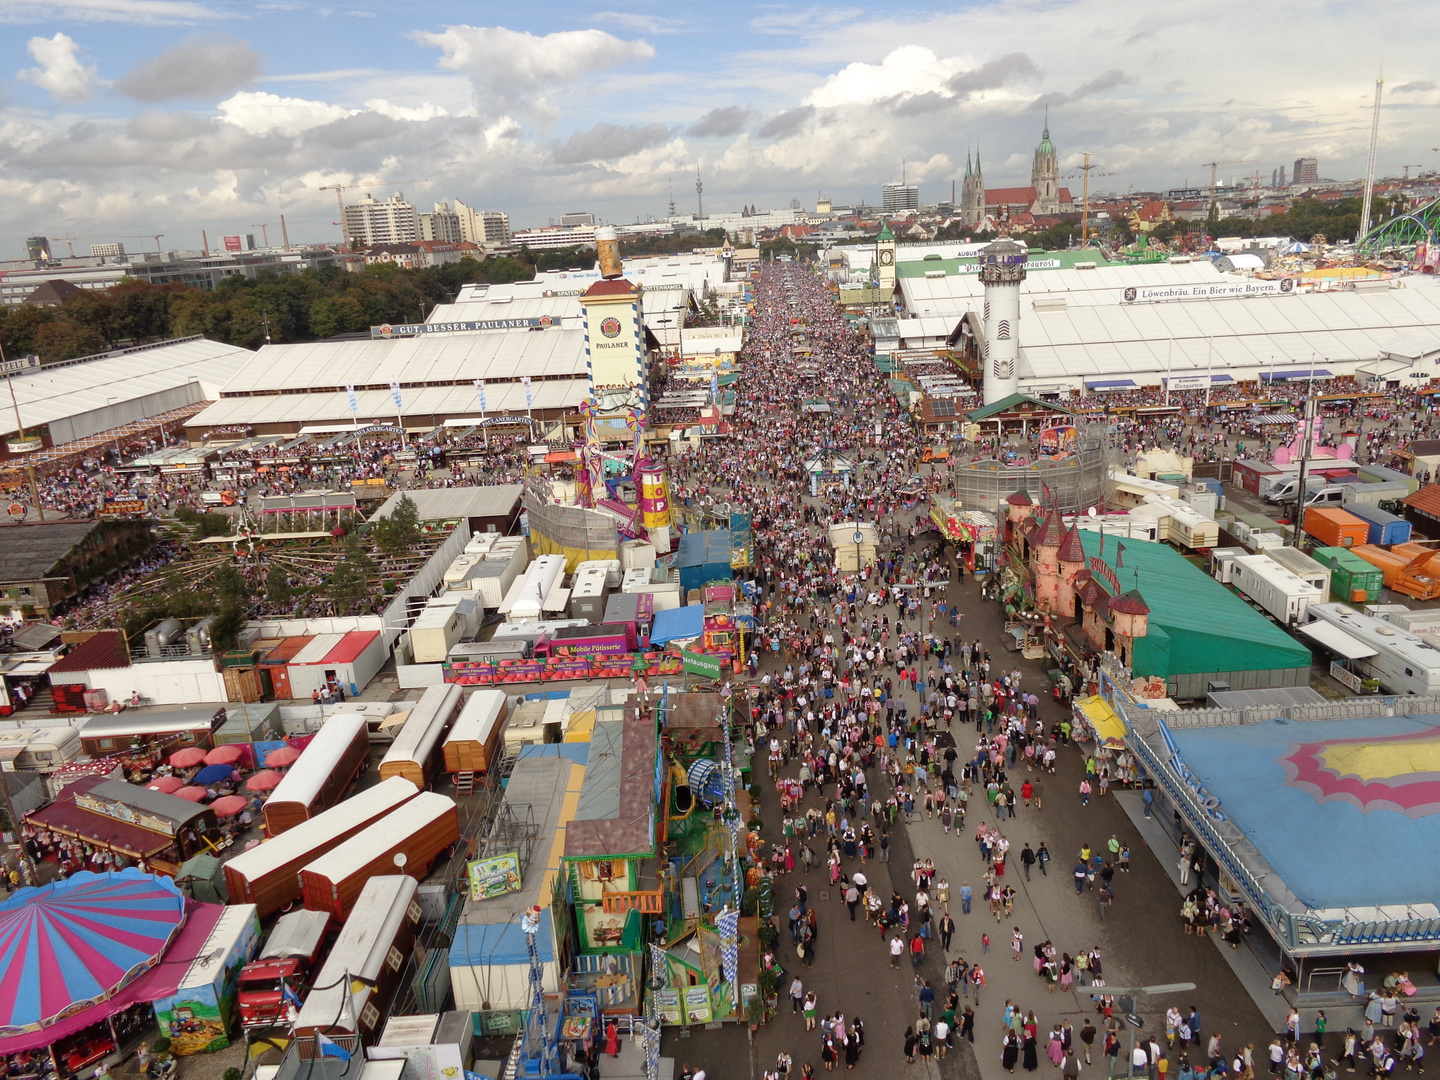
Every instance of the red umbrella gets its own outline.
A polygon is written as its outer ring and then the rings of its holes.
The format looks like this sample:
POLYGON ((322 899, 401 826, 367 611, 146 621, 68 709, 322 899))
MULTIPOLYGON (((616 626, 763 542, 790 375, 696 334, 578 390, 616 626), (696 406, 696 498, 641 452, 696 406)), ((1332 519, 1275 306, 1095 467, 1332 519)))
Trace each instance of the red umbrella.
POLYGON ((207 788, 192 785, 182 787, 176 790, 173 794, 178 797, 193 802, 199 802, 207 795, 207 788))
POLYGON ((205 759, 206 751, 198 747, 187 747, 171 754, 168 759, 169 763, 175 767, 188 768, 201 764, 205 759))
POLYGON ((289 746, 283 746, 271 751, 265 756, 264 763, 266 767, 281 768, 292 764, 301 756, 301 751, 289 746))
POLYGON ((204 760, 207 765, 220 764, 234 764, 244 756, 244 750, 238 745, 229 744, 216 747, 204 756, 204 760))
POLYGON ((274 789, 281 781, 283 775, 273 770, 264 770, 254 774, 245 781, 245 789, 249 791, 265 791, 274 789))
POLYGON ((219 817, 228 817, 244 809, 248 804, 248 799, 241 795, 229 795, 218 798, 209 805, 219 817))
POLYGON ((165 775, 154 778, 147 786, 152 789, 172 794, 184 786, 183 781, 172 775, 165 775))

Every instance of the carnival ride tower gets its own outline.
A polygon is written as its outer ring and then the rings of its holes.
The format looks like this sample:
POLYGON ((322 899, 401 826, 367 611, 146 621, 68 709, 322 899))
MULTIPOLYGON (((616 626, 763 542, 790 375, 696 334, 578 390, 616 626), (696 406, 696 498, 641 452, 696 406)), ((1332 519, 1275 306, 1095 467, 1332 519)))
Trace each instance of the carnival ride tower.
POLYGON ((981 250, 982 267, 979 276, 984 288, 984 323, 986 350, 983 383, 983 403, 989 405, 1018 392, 1020 289, 1026 275, 1027 249, 1005 236, 981 250))

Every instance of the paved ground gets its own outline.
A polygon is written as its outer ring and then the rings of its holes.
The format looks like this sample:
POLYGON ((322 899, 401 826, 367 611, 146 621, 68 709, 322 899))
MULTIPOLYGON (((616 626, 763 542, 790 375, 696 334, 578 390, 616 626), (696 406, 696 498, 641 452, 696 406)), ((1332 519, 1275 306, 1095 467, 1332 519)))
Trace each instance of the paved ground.
MULTIPOLYGON (((1220 1031, 1227 1047, 1250 1041, 1262 1052, 1275 1028, 1259 1009, 1214 940, 1188 937, 1179 925, 1179 894, 1170 872, 1173 844, 1159 828, 1143 837, 1114 793, 1081 808, 1077 791, 1084 760, 1077 749, 1063 751, 1057 776, 1043 778, 1044 811, 1024 810, 1003 829, 1015 845, 1006 878, 1019 892, 1014 920, 1000 925, 978 905, 970 916, 961 916, 957 890, 962 880, 978 886, 984 867, 973 838, 978 813, 992 821, 988 810, 972 811, 964 836, 945 835, 938 820, 920 818, 895 831, 890 865, 871 863, 865 870, 884 897, 891 887, 909 895, 911 858, 931 858, 952 886, 952 912, 958 924, 953 952, 982 962, 989 981, 977 1012, 975 1049, 963 1045, 928 1068, 948 1080, 1000 1080, 1000 1017, 1007 997, 1036 1012, 1043 1038, 1051 1023, 1068 1018, 1077 1031, 1096 1010, 1086 992, 1046 993, 1030 962, 1029 946, 1048 937, 1064 952, 1099 945, 1110 985, 1194 982, 1199 988, 1176 1003, 1199 1006, 1206 1031, 1220 1031), (1132 848, 1132 872, 1116 881, 1114 905, 1102 924, 1094 892, 1076 896, 1068 871, 1082 842, 1101 847, 1113 833, 1132 848), (1043 839, 1054 856, 1050 875, 1025 882, 1016 853, 1025 841, 1036 847, 1043 839), (1009 959, 1010 926, 1019 925, 1026 937, 1026 957, 1018 963, 1009 959), (980 955, 980 934, 988 931, 993 943, 988 957, 980 955), (1151 855, 1146 839, 1159 845, 1161 855, 1151 855)), ((821 1015, 838 1010, 865 1020, 867 1046, 854 1075, 883 1077, 900 1068, 919 1074, 923 1065, 904 1066, 903 1031, 918 1013, 911 966, 892 971, 877 931, 861 919, 852 924, 838 895, 827 895, 818 870, 806 882, 822 923, 814 967, 800 968, 782 927, 782 963, 818 993, 821 1015)), ((668 1036, 665 1052, 706 1070, 710 1080, 750 1080, 772 1066, 782 1048, 792 1054, 797 1069, 809 1060, 820 1070, 819 1042, 782 996, 780 1016, 754 1034, 747 1060, 736 1060, 739 1029, 692 1031, 687 1040, 668 1036)), ((997 664, 1021 667, 1028 687, 1048 686, 1044 664, 997 651, 1003 621, 996 605, 980 600, 978 586, 969 579, 950 586, 950 597, 966 615, 958 634, 987 643, 997 664)), ((943 968, 938 939, 919 974, 943 987, 943 968)), ((1162 1028, 1167 998, 1144 1009, 1147 1029, 1162 1028)), ((768 786, 762 801, 762 819, 778 821, 778 803, 768 786)), ((777 907, 791 898, 795 881, 782 879, 776 891, 777 907)), ((973 728, 966 724, 955 732, 962 751, 972 744, 973 728)), ((1251 958, 1251 982, 1264 983, 1260 968, 1243 948, 1236 958, 1251 958)), ((1058 717, 1061 709, 1042 694, 1042 715, 1058 717)), ((1103 1070, 1098 1052, 1087 1076, 1103 1070)), ((1055 1072, 1042 1053, 1041 1070, 1055 1072)))

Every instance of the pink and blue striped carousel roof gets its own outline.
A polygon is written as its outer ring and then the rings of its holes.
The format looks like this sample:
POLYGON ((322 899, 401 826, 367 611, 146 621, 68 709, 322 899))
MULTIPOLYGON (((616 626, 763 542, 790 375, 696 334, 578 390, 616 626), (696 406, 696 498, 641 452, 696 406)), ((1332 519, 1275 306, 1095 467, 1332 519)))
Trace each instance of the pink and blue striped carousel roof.
POLYGON ((102 874, 84 872, 43 887, 21 889, 0 905, 0 1035, 40 1029, 84 1007, 100 1002, 157 962, 185 919, 185 898, 171 881, 132 869, 102 874))

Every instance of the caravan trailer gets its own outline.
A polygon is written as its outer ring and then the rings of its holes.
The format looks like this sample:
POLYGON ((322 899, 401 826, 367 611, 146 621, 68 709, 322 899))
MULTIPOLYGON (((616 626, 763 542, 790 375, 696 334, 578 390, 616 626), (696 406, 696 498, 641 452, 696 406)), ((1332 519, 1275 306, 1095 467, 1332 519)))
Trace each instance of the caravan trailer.
POLYGON ((1318 587, 1300 578, 1265 554, 1236 557, 1232 562, 1234 587, 1284 626, 1291 626, 1306 621, 1306 613, 1312 604, 1321 603, 1321 592, 1318 587))
POLYGON ((1440 695, 1440 650, 1420 636, 1394 623, 1363 614, 1346 605, 1331 603, 1312 605, 1308 611, 1312 618, 1343 630, 1351 640, 1363 648, 1350 650, 1357 653, 1370 650, 1374 655, 1348 657, 1349 661, 1362 676, 1376 680, 1393 694, 1440 695))
POLYGON ((441 761, 441 745, 455 719, 460 715, 464 700, 460 686, 452 682, 429 687, 425 690, 379 765, 380 780, 402 775, 421 789, 427 788, 441 761))

